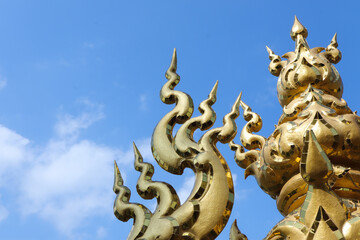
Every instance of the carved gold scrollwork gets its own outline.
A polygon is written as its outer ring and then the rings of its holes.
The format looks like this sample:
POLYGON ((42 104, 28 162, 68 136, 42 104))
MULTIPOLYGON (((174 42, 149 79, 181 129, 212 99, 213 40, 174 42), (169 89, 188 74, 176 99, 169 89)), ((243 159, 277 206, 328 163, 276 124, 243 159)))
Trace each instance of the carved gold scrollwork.
MULTIPOLYGON (((187 239, 192 240, 215 239, 225 227, 230 216, 234 202, 234 189, 232 176, 227 163, 217 148, 217 142, 229 143, 231 150, 235 151, 235 161, 240 167, 245 169, 245 178, 252 174, 261 188, 276 200, 277 208, 285 217, 270 232, 265 239, 270 240, 290 239, 303 240, 319 239, 350 240, 360 239, 360 117, 348 107, 346 101, 341 98, 343 90, 342 79, 334 66, 341 58, 336 33, 327 48, 317 47, 311 49, 306 40, 308 32, 296 17, 290 35, 295 42, 295 50, 280 57, 267 47, 270 61, 269 70, 272 74, 279 77, 277 85, 278 99, 284 110, 273 133, 267 138, 255 134, 262 129, 262 118, 238 97, 231 110, 223 119, 223 127, 211 129, 217 117, 212 107, 216 100, 217 81, 206 99, 199 106, 200 116, 192 117, 194 109, 191 97, 183 92, 174 90, 180 79, 177 73, 177 57, 174 51, 170 66, 166 72, 167 81, 162 88, 160 94, 161 100, 167 104, 175 104, 174 108, 161 119, 155 128, 152 137, 152 153, 158 164, 165 170, 174 174, 182 174, 185 168, 193 169, 196 178, 193 189, 186 201, 181 204, 174 188, 167 183, 153 181, 154 167, 150 164, 144 162, 138 149, 134 144, 135 161, 134 166, 140 173, 136 187, 138 194, 145 199, 157 198, 157 208, 153 213, 143 205, 136 203, 130 203, 130 191, 124 184, 119 170, 115 162, 114 191, 117 195, 114 205, 114 214, 121 222, 134 218, 134 225, 127 239, 132 240, 174 240, 187 239), (233 141, 237 131, 235 120, 240 115, 239 106, 241 106, 246 123, 240 134, 241 146, 233 141), (205 131, 198 141, 194 141, 194 132, 198 129, 205 131), (175 124, 180 124, 178 131, 174 135, 175 124)), ((239 231, 235 220, 230 231, 230 240, 247 240, 246 236, 239 231)))
POLYGON ((191 239, 195 240, 206 239, 215 239, 224 228, 230 216, 234 200, 234 191, 233 182, 230 170, 225 160, 217 149, 216 145, 218 141, 222 143, 228 143, 235 137, 237 130, 234 120, 239 116, 240 94, 229 113, 224 118, 222 127, 209 130, 216 120, 216 115, 211 106, 216 102, 217 81, 207 98, 199 105, 200 116, 191 118, 193 111, 193 103, 190 96, 182 92, 174 90, 180 79, 176 72, 177 62, 175 49, 170 66, 166 73, 167 81, 162 88, 160 95, 163 102, 167 104, 176 104, 174 108, 161 119, 155 129, 152 138, 152 150, 154 157, 160 166, 167 171, 174 174, 182 174, 184 168, 191 168, 195 173, 196 178, 193 189, 186 201, 181 205, 175 190, 168 183, 151 181, 154 173, 154 167, 150 164, 144 162, 139 151, 134 144, 135 159, 134 168, 141 173, 136 187, 139 195, 145 199, 157 198, 157 207, 153 214, 140 204, 129 204, 128 199, 123 198, 124 189, 129 197, 131 192, 123 185, 117 166, 115 166, 116 172, 114 190, 118 195, 114 206, 115 215, 121 220, 127 220, 132 217, 134 218, 134 227, 127 239, 191 239), (197 143, 194 139, 193 134, 198 129, 207 130, 197 143), (173 130, 176 124, 182 124, 174 137, 173 130), (127 209, 136 209, 131 211, 127 209))

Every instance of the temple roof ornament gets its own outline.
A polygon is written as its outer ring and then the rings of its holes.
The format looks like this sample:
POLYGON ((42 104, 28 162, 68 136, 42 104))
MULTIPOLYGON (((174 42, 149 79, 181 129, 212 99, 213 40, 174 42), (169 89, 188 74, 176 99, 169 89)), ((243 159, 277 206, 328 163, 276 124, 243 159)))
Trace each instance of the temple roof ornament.
MULTIPOLYGON (((129 240, 202 239, 216 239, 228 222, 234 202, 234 191, 232 175, 227 163, 217 148, 217 142, 227 143, 235 153, 235 161, 240 167, 245 169, 245 178, 253 174, 262 190, 276 200, 277 208, 285 217, 266 236, 266 240, 285 239, 309 240, 308 239, 360 240, 360 117, 350 109, 342 98, 343 84, 339 74, 333 65, 340 61, 341 53, 338 49, 336 33, 327 48, 317 47, 311 49, 306 40, 308 32, 296 17, 290 35, 295 42, 295 50, 280 57, 267 47, 270 61, 269 72, 278 77, 277 89, 279 101, 283 111, 275 130, 268 138, 255 134, 262 129, 262 118, 241 100, 241 93, 229 113, 224 118, 222 127, 211 129, 217 117, 212 107, 216 100, 217 81, 207 97, 199 106, 200 117, 192 117, 194 110, 192 98, 184 92, 173 90, 181 79, 176 72, 177 66, 176 49, 174 51, 170 66, 165 75, 168 80, 161 89, 160 98, 166 104, 175 104, 174 108, 161 119, 154 130, 152 138, 152 153, 158 164, 168 172, 181 175, 186 167, 192 169, 196 177, 193 189, 186 201, 182 205, 174 188, 166 182, 153 182, 154 167, 149 163, 144 162, 138 149, 134 143, 135 169, 140 172, 136 188, 139 195, 145 199, 157 198, 157 207, 153 213, 144 206, 130 201, 130 190, 125 186, 115 162, 115 170, 114 191, 117 195, 114 205, 115 216, 122 222, 134 218, 134 225, 128 237, 129 240), (240 106, 246 123, 240 134, 241 145, 234 142, 237 131, 235 120, 240 114, 240 106), (205 131, 199 141, 194 141, 193 134, 198 129, 205 131), (181 125, 175 135, 173 131, 176 124, 181 125)), ((231 227, 230 240, 247 240, 246 234, 241 233, 235 221, 231 227)))

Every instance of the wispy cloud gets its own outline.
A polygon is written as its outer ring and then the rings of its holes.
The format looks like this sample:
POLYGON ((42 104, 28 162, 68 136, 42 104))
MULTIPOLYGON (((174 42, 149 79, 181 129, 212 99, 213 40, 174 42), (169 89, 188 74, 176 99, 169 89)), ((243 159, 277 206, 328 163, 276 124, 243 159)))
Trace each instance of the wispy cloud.
POLYGON ((88 110, 76 116, 69 114, 60 114, 58 117, 58 121, 55 126, 55 131, 57 135, 61 138, 69 137, 74 138, 78 137, 79 133, 81 129, 86 129, 95 122, 105 117, 102 110, 103 106, 102 105, 93 103, 85 99, 82 99, 81 102, 88 110))
POLYGON ((5 77, 1 76, 0 77, 0 90, 4 88, 7 84, 7 79, 5 77))
MULTIPOLYGON (((113 160, 117 160, 120 166, 125 166, 133 162, 133 152, 130 146, 125 150, 119 149, 96 143, 88 139, 81 139, 81 132, 97 121, 104 118, 101 105, 83 99, 83 105, 86 110, 76 115, 65 113, 58 115, 58 121, 55 125, 55 135, 43 146, 32 146, 29 140, 9 129, 0 125, 0 178, 10 178, 10 172, 18 172, 22 177, 9 182, 6 187, 18 189, 18 210, 26 217, 36 215, 53 224, 63 234, 78 239, 81 235, 78 230, 84 224, 86 219, 98 216, 103 216, 111 214, 111 206, 114 200, 114 194, 111 187, 113 183, 113 160)), ((144 159, 151 159, 151 152, 144 149, 150 149, 150 138, 138 140, 138 147, 142 152, 144 159)), ((0 203, 0 221, 6 218, 9 211, 0 203)), ((99 239, 106 236, 106 230, 100 227, 95 233, 99 239)))
POLYGON ((91 49, 95 47, 95 44, 93 43, 88 42, 84 42, 83 45, 84 48, 88 48, 91 49))
POLYGON ((184 203, 188 197, 189 197, 192 190, 194 186, 195 180, 195 176, 191 176, 186 178, 185 179, 182 186, 178 192, 178 196, 179 196, 181 204, 182 203, 184 203))
POLYGON ((250 196, 253 191, 253 189, 236 189, 236 191, 235 200, 239 201, 244 200, 249 198, 249 194, 250 196))
POLYGON ((0 205, 0 222, 1 222, 7 218, 9 214, 8 210, 1 204, 0 205))
POLYGON ((148 100, 147 95, 143 94, 141 96, 140 94, 139 100, 140 104, 139 106, 140 110, 145 111, 149 110, 148 109, 148 100))
POLYGON ((6 178, 5 173, 14 169, 15 168, 19 167, 21 163, 31 158, 30 155, 31 155, 28 147, 30 141, 13 131, 1 125, 0 126, 0 186, 7 182, 3 179, 6 178))
POLYGON ((79 138, 81 129, 85 129, 95 122, 105 117, 101 110, 101 106, 87 102, 91 109, 76 116, 68 114, 61 115, 55 126, 55 131, 56 135, 39 151, 34 156, 32 162, 22 179, 21 188, 22 195, 20 201, 27 201, 26 207, 21 205, 21 212, 26 215, 32 214, 36 214, 51 222, 62 232, 68 235, 72 235, 74 230, 81 225, 87 217, 105 213, 112 200, 111 190, 107 187, 112 184, 113 160, 119 158, 121 153, 120 150, 97 144, 89 140, 79 138))
POLYGON ((265 85, 257 92, 255 102, 257 103, 261 103, 262 105, 269 106, 275 106, 277 97, 277 92, 276 85, 273 80, 274 79, 267 79, 265 85))
POLYGON ((97 233, 95 234, 97 234, 97 238, 101 239, 107 236, 107 232, 105 228, 104 227, 100 227, 97 229, 97 233))

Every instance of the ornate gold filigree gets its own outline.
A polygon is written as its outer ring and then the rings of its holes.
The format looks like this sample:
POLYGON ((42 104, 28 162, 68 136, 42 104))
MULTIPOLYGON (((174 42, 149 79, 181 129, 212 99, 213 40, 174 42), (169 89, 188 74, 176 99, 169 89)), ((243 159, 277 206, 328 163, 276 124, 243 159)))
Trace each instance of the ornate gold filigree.
POLYGON ((142 205, 129 203, 130 191, 123 184, 119 171, 115 164, 115 178, 114 191, 118 194, 114 207, 114 213, 122 222, 134 217, 134 227, 127 239, 215 239, 224 228, 229 218, 232 209, 234 198, 233 180, 228 165, 216 147, 216 142, 228 143, 235 137, 237 130, 234 120, 239 116, 240 95, 233 106, 230 113, 224 117, 223 126, 205 132, 197 143, 193 138, 194 131, 198 129, 207 130, 214 124, 216 116, 211 107, 216 101, 217 82, 211 91, 208 98, 200 104, 199 109, 201 116, 191 118, 193 111, 193 104, 190 96, 182 92, 173 90, 179 82, 180 78, 176 72, 177 64, 176 52, 175 49, 170 66, 166 73, 167 81, 161 90, 161 99, 164 103, 171 104, 176 103, 174 109, 164 116, 155 128, 152 138, 152 151, 155 159, 162 168, 174 174, 181 174, 186 167, 191 168, 195 173, 196 178, 192 192, 186 201, 181 206, 175 190, 168 183, 158 182, 153 182, 151 178, 154 172, 153 166, 148 163, 144 163, 139 151, 134 144, 135 160, 135 169, 141 173, 137 185, 138 194, 145 199, 157 198, 158 202, 156 210, 152 213, 142 205), (173 131, 175 124, 182 124, 174 138, 173 131))
MULTIPOLYGON (((134 218, 134 226, 127 239, 149 240, 162 239, 215 239, 226 225, 233 207, 234 197, 233 181, 229 167, 216 146, 216 142, 228 143, 235 154, 235 162, 245 170, 245 178, 254 175, 260 187, 272 197, 276 199, 278 209, 285 217, 270 232, 265 239, 272 240, 288 239, 307 240, 316 239, 353 240, 360 239, 360 117, 348 107, 346 101, 341 99, 343 90, 341 77, 333 65, 340 61, 341 56, 335 34, 328 47, 310 49, 306 39, 308 31, 296 18, 290 34, 295 43, 295 51, 287 53, 283 56, 284 60, 267 47, 270 61, 269 70, 274 76, 279 76, 277 85, 278 99, 284 110, 273 133, 267 138, 255 134, 262 129, 262 118, 242 101, 241 93, 230 111, 224 118, 222 127, 209 130, 215 122, 216 115, 212 108, 216 100, 217 81, 206 100, 199 105, 200 116, 191 118, 194 110, 192 98, 185 93, 174 89, 181 79, 176 72, 177 64, 175 49, 170 66, 166 73, 167 81, 161 89, 161 100, 167 104, 175 104, 174 108, 161 119, 154 130, 152 138, 152 153, 158 164, 167 171, 174 174, 182 174, 186 167, 194 171, 196 178, 193 189, 185 203, 181 204, 174 188, 167 183, 151 181, 155 168, 150 164, 144 162, 139 151, 134 144, 135 161, 134 166, 140 173, 136 188, 140 196, 145 199, 156 198, 158 205, 153 213, 141 204, 130 203, 130 190, 124 186, 118 167, 115 162, 115 174, 114 191, 117 195, 114 205, 114 213, 122 222, 134 218), (247 121, 240 134, 241 146, 232 141, 238 131, 234 120, 240 115, 239 106, 243 108, 243 117, 247 121), (197 142, 192 138, 196 129, 207 130, 197 142), (173 131, 176 124, 182 124, 174 137, 173 131)), ((230 240, 247 240, 246 236, 239 231, 235 220, 230 231, 230 240)))
POLYGON ((254 175, 260 187, 277 201, 278 210, 286 217, 270 232, 266 239, 360 239, 359 230, 359 210, 357 201, 360 200, 359 176, 360 172, 360 118, 347 105, 345 100, 341 99, 343 88, 341 77, 332 64, 340 61, 341 56, 335 34, 327 48, 316 48, 310 49, 308 44, 305 40, 308 34, 307 30, 296 18, 290 34, 295 43, 295 51, 287 53, 282 57, 287 59, 283 61, 267 46, 270 61, 269 70, 273 75, 279 76, 277 87, 279 103, 283 106, 283 113, 274 132, 266 140, 252 132, 259 132, 262 123, 261 118, 246 105, 242 104, 244 111, 244 119, 248 122, 243 129, 240 139, 244 147, 250 151, 245 152, 243 147, 232 142, 229 147, 235 151, 235 160, 240 167, 245 168, 245 176, 254 175))

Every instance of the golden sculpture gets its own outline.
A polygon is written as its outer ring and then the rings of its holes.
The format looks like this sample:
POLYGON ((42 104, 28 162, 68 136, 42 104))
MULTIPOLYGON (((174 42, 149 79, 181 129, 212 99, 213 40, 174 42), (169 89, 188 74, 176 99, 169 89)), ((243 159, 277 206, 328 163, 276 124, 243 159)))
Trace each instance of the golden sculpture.
MULTIPOLYGON (((360 240, 360 117, 348 107, 342 98, 343 87, 341 77, 333 65, 340 61, 341 55, 335 35, 327 47, 310 49, 306 39, 308 31, 296 18, 290 34, 295 43, 295 51, 283 55, 284 60, 267 47, 270 60, 269 71, 274 75, 279 77, 277 85, 278 98, 283 109, 283 113, 274 132, 267 138, 254 134, 262 128, 262 121, 259 115, 255 113, 238 97, 230 113, 225 116, 223 127, 208 130, 214 124, 216 116, 211 107, 216 101, 217 82, 206 100, 199 105, 200 116, 191 118, 194 109, 191 97, 184 93, 174 90, 180 79, 176 72, 176 50, 174 52, 171 64, 166 74, 167 81, 161 91, 161 100, 167 104, 176 104, 173 110, 164 116, 155 128, 152 138, 152 151, 155 159, 162 168, 173 174, 182 174, 184 168, 190 168, 195 172, 196 178, 193 190, 186 202, 181 205, 178 197, 172 186, 163 182, 155 182, 151 180, 154 170, 152 165, 143 161, 140 153, 134 144, 135 160, 135 169, 141 173, 137 185, 137 192, 145 199, 157 198, 158 204, 154 214, 141 204, 130 203, 130 190, 124 186, 119 170, 115 164, 115 177, 114 190, 117 195, 114 206, 114 212, 117 218, 124 222, 134 217, 134 226, 127 239, 191 239, 195 240, 216 238, 226 225, 232 210, 234 198, 233 180, 228 165, 216 147, 217 142, 228 143, 235 154, 236 163, 245 170, 245 178, 254 175, 260 187, 272 197, 276 199, 278 209, 285 217, 270 232, 265 239, 291 239, 308 240, 313 239, 360 240), (239 105, 244 110, 243 116, 247 122, 241 131, 240 140, 243 146, 236 144, 232 141, 238 131, 234 121, 239 115, 239 105), (193 134, 196 129, 207 130, 197 143, 193 140, 193 134), (174 137, 173 131, 175 124, 182 124, 174 137)), ((231 227, 230 240, 248 239, 238 229, 235 221, 231 227)))

